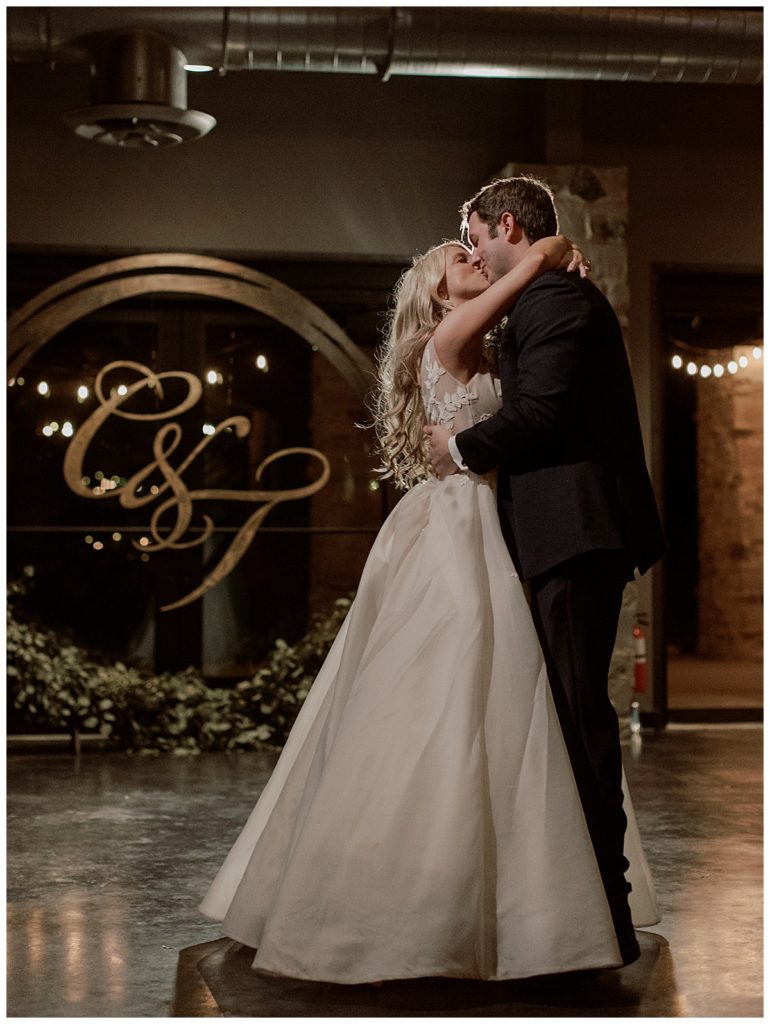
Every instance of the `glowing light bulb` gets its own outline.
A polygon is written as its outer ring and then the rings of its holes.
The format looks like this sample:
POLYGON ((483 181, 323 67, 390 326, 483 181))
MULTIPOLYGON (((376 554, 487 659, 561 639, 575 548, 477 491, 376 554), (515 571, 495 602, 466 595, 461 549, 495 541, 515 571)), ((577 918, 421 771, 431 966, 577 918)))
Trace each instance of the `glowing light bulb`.
POLYGON ((216 429, 213 424, 207 424, 209 423, 203 425, 202 430, 203 434, 209 436, 214 434, 216 429))
POLYGON ((53 431, 49 424, 42 427, 42 432, 44 436, 49 437, 53 436, 53 431))
POLYGON ((126 385, 121 384, 117 388, 117 394, 120 396, 126 396, 128 389, 126 385))
POLYGON ((714 365, 713 372, 715 377, 720 378, 723 376, 725 371, 723 366, 719 363, 714 365))
POLYGON ((730 374, 735 374, 738 369, 738 364, 734 360, 730 360, 727 365, 727 369, 730 374))
POLYGON ((258 369, 266 373, 269 369, 267 357, 261 354, 256 357, 255 364, 258 369))
POLYGON ((693 362, 689 362, 686 368, 688 375, 695 375, 697 372, 697 365, 693 362))
POLYGON ((117 542, 121 540, 122 539, 122 535, 118 532, 114 532, 112 535, 112 539, 117 542))
POLYGON ((85 543, 89 545, 93 543, 94 538, 90 535, 86 535, 85 538, 85 543))
POLYGON ((103 480, 105 474, 101 471, 96 471, 94 475, 96 480, 99 481, 103 480))
POLYGON ((711 365, 705 364, 700 368, 700 373, 701 377, 705 379, 711 376, 712 372, 711 365))
POLYGON ((50 392, 50 387, 46 381, 40 381, 37 386, 38 393, 42 396, 48 395, 50 392))
POLYGON ((16 383, 16 379, 17 378, 13 377, 8 380, 8 385, 9 387, 13 387, 16 383))
POLYGON ((148 546, 150 542, 148 538, 145 536, 141 536, 143 537, 140 537, 138 542, 140 546, 144 547, 148 546))
POLYGON ((77 388, 77 398, 80 403, 86 400, 89 394, 89 390, 87 386, 82 385, 77 388))
POLYGON ((676 353, 672 358, 671 363, 672 361, 672 365, 675 369, 679 369, 683 366, 683 361, 681 357, 676 353))
POLYGON ((100 541, 95 541, 93 544, 93 549, 96 550, 102 550, 104 546, 102 542, 100 541))
POLYGON ((752 352, 754 359, 758 360, 762 358, 762 350, 759 346, 755 346, 752 352))
POLYGON ((218 375, 217 371, 212 369, 207 372, 206 377, 209 384, 216 384, 218 381, 218 375))
POLYGON ((61 428, 63 436, 72 437, 74 433, 74 428, 72 423, 68 421, 65 421, 61 428))
POLYGON ((185 64, 184 69, 189 72, 196 73, 204 73, 213 71, 213 67, 209 65, 197 64, 185 64))
POLYGON ((746 355, 739 357, 738 363, 741 368, 744 368, 749 365, 749 361, 746 355))

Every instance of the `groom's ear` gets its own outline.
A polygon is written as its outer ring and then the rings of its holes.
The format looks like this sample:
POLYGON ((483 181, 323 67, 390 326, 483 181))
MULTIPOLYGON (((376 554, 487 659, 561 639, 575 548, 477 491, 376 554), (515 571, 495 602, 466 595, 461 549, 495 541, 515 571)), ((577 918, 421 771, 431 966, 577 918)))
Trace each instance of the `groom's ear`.
POLYGON ((502 233, 508 242, 515 244, 522 240, 524 234, 512 213, 506 211, 501 216, 499 223, 498 233, 502 233))

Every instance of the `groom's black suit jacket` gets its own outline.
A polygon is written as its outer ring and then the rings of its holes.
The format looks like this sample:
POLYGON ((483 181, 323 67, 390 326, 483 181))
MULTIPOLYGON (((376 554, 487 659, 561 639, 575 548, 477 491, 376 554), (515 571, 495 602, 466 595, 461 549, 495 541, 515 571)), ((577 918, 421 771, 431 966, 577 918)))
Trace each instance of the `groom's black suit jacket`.
POLYGON ((663 534, 645 461, 635 396, 620 325, 608 300, 591 282, 563 269, 543 273, 525 290, 513 308, 501 339, 499 365, 504 406, 496 415, 456 435, 457 446, 467 466, 478 474, 499 466, 499 501, 514 559, 522 579, 531 579, 578 555, 599 549, 625 552, 628 567, 644 572, 664 554, 663 534))

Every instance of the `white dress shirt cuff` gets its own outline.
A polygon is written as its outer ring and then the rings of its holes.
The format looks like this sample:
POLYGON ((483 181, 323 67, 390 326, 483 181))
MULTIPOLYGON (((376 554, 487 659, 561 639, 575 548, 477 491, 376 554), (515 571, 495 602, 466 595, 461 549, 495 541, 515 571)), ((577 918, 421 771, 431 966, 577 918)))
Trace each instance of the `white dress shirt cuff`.
POLYGON ((463 460, 458 448, 456 440, 454 436, 450 436, 448 439, 448 447, 449 453, 460 470, 467 472, 468 468, 463 460))

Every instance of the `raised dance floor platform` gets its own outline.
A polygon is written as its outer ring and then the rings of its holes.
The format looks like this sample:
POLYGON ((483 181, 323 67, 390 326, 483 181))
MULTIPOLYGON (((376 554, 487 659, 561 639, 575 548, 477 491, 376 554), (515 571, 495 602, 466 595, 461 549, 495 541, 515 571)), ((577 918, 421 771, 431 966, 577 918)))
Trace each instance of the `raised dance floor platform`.
POLYGON ((639 933, 642 956, 636 964, 570 985, 547 979, 500 983, 423 979, 372 986, 340 986, 259 977, 250 970, 251 953, 222 937, 218 926, 201 919, 196 907, 269 775, 275 759, 272 754, 136 757, 113 754, 11 754, 7 760, 9 913, 7 1015, 18 1017, 357 1017, 753 1017, 762 1015, 762 729, 758 724, 726 726, 672 726, 661 735, 644 735, 640 750, 625 749, 626 770, 663 917, 659 925, 639 933))

